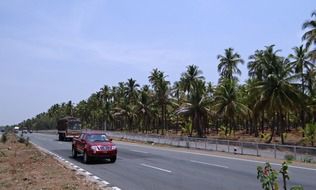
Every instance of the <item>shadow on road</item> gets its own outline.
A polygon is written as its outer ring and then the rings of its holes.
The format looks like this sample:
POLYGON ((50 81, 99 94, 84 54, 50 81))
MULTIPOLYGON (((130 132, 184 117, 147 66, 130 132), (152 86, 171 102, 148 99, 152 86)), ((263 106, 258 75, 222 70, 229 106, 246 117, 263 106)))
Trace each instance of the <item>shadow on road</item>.
MULTIPOLYGON (((111 163, 109 159, 97 159, 89 158, 91 159, 89 163, 88 164, 88 165, 92 165, 107 164, 114 164, 112 163, 111 163)), ((76 161, 84 164, 83 161, 83 157, 84 156, 80 155, 75 158, 71 157, 73 156, 69 156, 67 157, 73 160, 77 160, 76 161)))

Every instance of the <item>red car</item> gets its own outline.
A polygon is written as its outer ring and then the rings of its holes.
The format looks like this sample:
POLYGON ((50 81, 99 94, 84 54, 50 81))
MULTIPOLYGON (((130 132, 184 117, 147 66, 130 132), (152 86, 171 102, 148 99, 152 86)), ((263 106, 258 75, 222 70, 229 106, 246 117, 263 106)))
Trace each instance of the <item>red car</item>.
POLYGON ((113 164, 116 160, 117 156, 117 149, 115 145, 112 141, 112 139, 109 139, 107 135, 103 132, 93 131, 84 131, 86 132, 82 132, 79 138, 74 138, 72 144, 72 155, 75 159, 76 158, 78 153, 84 154, 83 155, 83 162, 86 163, 90 162, 92 158, 109 159, 113 164))

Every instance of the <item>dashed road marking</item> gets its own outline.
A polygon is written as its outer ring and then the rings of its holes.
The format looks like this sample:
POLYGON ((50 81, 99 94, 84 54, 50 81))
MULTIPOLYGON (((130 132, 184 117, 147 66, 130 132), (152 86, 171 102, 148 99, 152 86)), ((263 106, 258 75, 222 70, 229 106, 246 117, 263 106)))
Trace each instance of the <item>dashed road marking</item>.
POLYGON ((206 165, 218 167, 224 168, 228 169, 228 166, 219 165, 217 164, 213 164, 205 162, 198 161, 194 160, 190 160, 190 162, 201 164, 206 165))
POLYGON ((148 152, 144 151, 134 150, 130 150, 130 151, 139 153, 148 154, 148 152))
POLYGON ((141 165, 145 167, 146 167, 158 170, 169 173, 173 172, 172 171, 161 168, 154 166, 142 163, 141 165))

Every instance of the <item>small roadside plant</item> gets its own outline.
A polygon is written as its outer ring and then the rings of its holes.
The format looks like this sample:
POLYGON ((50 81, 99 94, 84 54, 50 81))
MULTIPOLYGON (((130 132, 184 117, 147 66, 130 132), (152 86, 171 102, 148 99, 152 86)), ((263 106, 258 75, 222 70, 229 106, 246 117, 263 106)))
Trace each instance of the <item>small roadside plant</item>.
MULTIPOLYGON (((262 187, 263 190, 279 190, 278 177, 279 173, 282 175, 283 187, 284 190, 287 190, 287 182, 290 178, 288 172, 288 162, 283 162, 283 163, 279 172, 272 168, 270 163, 266 162, 268 163, 265 163, 264 167, 260 166, 257 167, 257 179, 261 181, 262 187)), ((304 190, 302 186, 294 186, 289 189, 291 190, 304 190)))
POLYGON ((304 140, 311 144, 311 146, 314 146, 314 142, 316 138, 316 124, 308 123, 310 124, 306 124, 306 126, 304 130, 304 140))
POLYGON ((260 166, 257 167, 257 179, 259 179, 262 185, 262 189, 267 190, 278 190, 278 184, 277 179, 278 181, 278 175, 277 171, 272 168, 270 164, 271 163, 266 163, 264 167, 260 166))
POLYGON ((285 160, 290 163, 291 162, 295 160, 295 159, 294 155, 290 154, 286 154, 284 157, 285 160))
POLYGON ((313 157, 307 155, 303 157, 302 161, 306 163, 312 163, 313 161, 313 157))
POLYGON ((270 134, 268 133, 260 133, 260 137, 262 141, 263 140, 265 142, 269 140, 270 136, 270 134))
POLYGON ((191 135, 192 128, 192 124, 189 124, 185 125, 185 126, 180 129, 182 129, 182 133, 187 135, 191 135))
POLYGON ((228 129, 226 126, 222 125, 221 125, 219 129, 219 133, 218 133, 220 137, 225 137, 230 135, 227 133, 228 129))

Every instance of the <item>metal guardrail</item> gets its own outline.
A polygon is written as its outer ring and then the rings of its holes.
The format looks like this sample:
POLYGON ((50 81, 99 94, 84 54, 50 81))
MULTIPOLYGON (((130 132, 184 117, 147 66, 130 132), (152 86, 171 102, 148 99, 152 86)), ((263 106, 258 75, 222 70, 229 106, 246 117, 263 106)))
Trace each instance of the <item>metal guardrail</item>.
POLYGON ((113 137, 144 142, 147 142, 159 144, 163 144, 180 147, 199 149, 213 151, 227 152, 236 154, 247 155, 251 155, 264 157, 268 157, 278 159, 285 159, 289 158, 295 160, 300 160, 306 162, 316 162, 316 148, 314 147, 295 146, 289 145, 269 144, 253 142, 247 142, 227 140, 213 139, 202 138, 184 137, 172 137, 156 135, 148 134, 140 134, 117 132, 107 131, 108 135, 113 137))

